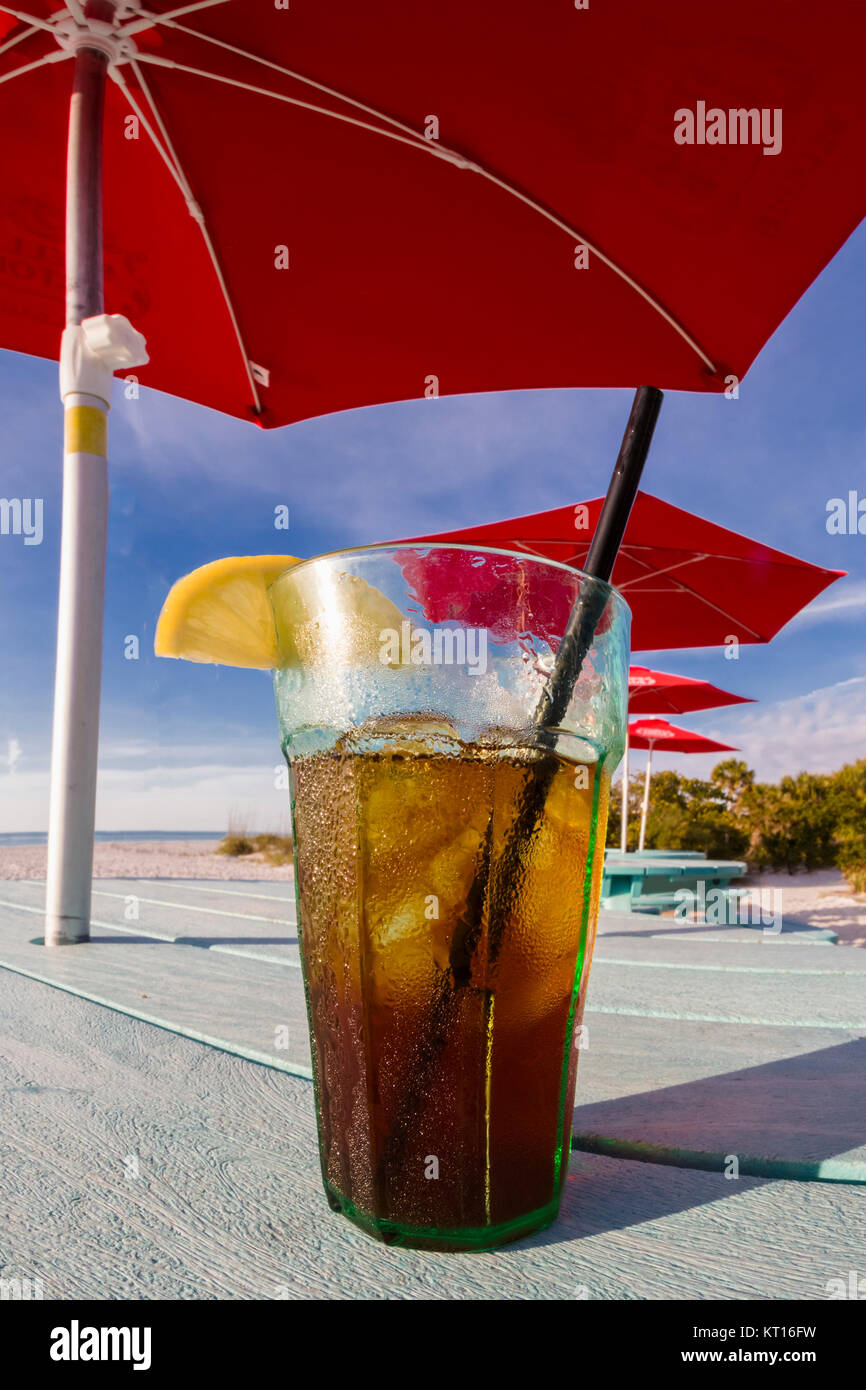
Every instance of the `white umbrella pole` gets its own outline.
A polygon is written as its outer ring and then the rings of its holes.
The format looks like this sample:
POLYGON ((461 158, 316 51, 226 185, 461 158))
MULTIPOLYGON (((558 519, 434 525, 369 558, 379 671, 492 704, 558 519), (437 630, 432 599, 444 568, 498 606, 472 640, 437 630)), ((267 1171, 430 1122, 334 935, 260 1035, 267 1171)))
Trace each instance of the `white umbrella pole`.
POLYGON ((621 851, 626 852, 628 846, 627 842, 628 830, 628 803, 629 781, 629 747, 628 734, 626 734, 623 762, 622 789, 621 834, 621 851))
POLYGON ((115 52, 105 27, 114 15, 114 0, 86 0, 84 20, 75 38, 74 81, 70 104, 67 155, 66 248, 67 316, 60 357, 60 390, 65 412, 63 496, 56 672, 51 769, 45 935, 46 946, 85 941, 89 937, 108 509, 107 422, 113 371, 119 366, 145 362, 144 343, 124 319, 103 313, 102 212, 102 135, 107 67, 115 52))
POLYGON ((645 844, 646 828, 649 806, 653 748, 654 743, 650 742, 645 777, 645 782, 642 806, 639 842, 639 852, 643 852, 645 844))
POLYGON ((107 371, 106 395, 68 388, 78 385, 98 386, 98 381, 77 381, 86 351, 81 339, 81 321, 103 313, 101 186, 102 131, 107 57, 83 46, 76 52, 74 86, 70 106, 67 160, 67 328, 61 350, 61 391, 65 412, 64 476, 56 672, 51 770, 45 945, 59 945, 89 938, 108 505, 107 424, 111 375, 107 371))

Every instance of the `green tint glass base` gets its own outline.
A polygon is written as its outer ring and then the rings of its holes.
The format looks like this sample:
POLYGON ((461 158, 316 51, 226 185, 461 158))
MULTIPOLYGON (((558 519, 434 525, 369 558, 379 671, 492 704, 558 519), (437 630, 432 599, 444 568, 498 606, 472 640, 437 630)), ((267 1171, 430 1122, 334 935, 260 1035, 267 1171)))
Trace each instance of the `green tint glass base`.
POLYGON ((480 1252, 498 1247, 523 1238, 547 1227, 556 1219, 559 1208, 558 1198, 541 1208, 499 1225, 476 1228, 444 1229, 407 1227, 387 1220, 374 1218, 361 1211, 326 1182, 325 1191, 330 1207, 345 1216, 367 1234, 387 1245, 444 1252, 480 1252))

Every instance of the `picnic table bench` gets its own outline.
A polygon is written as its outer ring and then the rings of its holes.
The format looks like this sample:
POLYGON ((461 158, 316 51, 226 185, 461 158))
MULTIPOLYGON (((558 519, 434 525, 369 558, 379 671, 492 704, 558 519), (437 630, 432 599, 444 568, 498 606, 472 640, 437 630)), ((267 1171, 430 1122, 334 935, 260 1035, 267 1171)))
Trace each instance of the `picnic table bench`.
POLYGON ((746 864, 739 861, 709 860, 697 851, 671 852, 656 851, 626 852, 607 850, 605 854, 601 900, 602 907, 620 911, 660 913, 675 908, 683 900, 676 895, 686 889, 697 897, 700 883, 706 896, 714 891, 729 894, 731 882, 746 875, 746 864))
POLYGON ((40 945, 43 883, 0 883, 0 961, 4 1106, 0 1119, 4 1204, 3 1277, 42 1277, 46 1298, 506 1298, 825 1298, 828 1282, 861 1267, 866 1150, 866 953, 795 930, 779 935, 608 912, 601 915, 580 1062, 572 1157, 561 1217, 550 1229, 489 1255, 445 1255, 381 1247, 329 1210, 320 1189, 305 1013, 291 884, 97 880, 92 942, 46 952, 40 945))

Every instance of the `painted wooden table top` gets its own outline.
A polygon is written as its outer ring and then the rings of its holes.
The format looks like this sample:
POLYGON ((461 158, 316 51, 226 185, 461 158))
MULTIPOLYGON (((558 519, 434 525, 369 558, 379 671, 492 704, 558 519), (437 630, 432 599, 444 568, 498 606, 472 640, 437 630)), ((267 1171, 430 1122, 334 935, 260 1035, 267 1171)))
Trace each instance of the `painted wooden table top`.
POLYGON ((307 1038, 291 884, 99 880, 95 885, 93 942, 49 952, 40 947, 42 883, 0 883, 0 966, 5 1106, 0 1121, 7 1271, 43 1276, 47 1297, 822 1298, 826 1282, 862 1264, 866 1158, 866 952, 831 945, 803 928, 775 936, 751 928, 717 928, 610 913, 601 915, 580 1061, 572 1163, 562 1218, 553 1228, 494 1255, 446 1256, 383 1249, 331 1213, 319 1191, 307 1038), (725 1177, 735 1156, 740 1177, 725 1177))
POLYGON ((630 852, 626 854, 605 855, 604 875, 640 877, 680 877, 713 879, 721 877, 729 878, 742 877, 746 871, 746 864, 740 861, 711 860, 695 855, 678 855, 674 852, 665 855, 630 852))

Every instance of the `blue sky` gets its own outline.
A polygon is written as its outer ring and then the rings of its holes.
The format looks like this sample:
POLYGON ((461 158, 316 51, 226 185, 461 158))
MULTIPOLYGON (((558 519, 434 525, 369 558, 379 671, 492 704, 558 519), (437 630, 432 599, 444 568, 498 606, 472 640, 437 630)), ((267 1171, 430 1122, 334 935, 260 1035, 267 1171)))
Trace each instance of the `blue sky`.
MULTIPOLYGON (((170 583, 193 567, 223 555, 288 551, 300 555, 531 512, 600 495, 607 483, 632 398, 629 391, 524 392, 414 401, 320 418, 270 433, 144 388, 136 402, 117 395, 111 417, 111 508, 97 829, 223 829, 232 815, 261 830, 286 822, 286 794, 274 786, 280 755, 268 675, 157 659, 151 654, 155 620, 170 583), (274 507, 290 507, 290 532, 273 530, 274 507), (140 637, 140 660, 124 659, 124 638, 140 637)), ((681 722, 737 746, 765 780, 803 769, 828 770, 866 754, 866 535, 829 535, 827 501, 853 490, 866 499, 866 225, 847 243, 767 345, 733 400, 671 392, 666 396, 645 477, 646 490, 794 554, 850 573, 767 647, 743 647, 736 662, 716 650, 644 654, 640 661, 711 681, 759 700, 757 706, 694 715, 681 722)), ((54 364, 0 352, 0 497, 43 498, 44 536, 41 545, 24 546, 22 536, 0 535, 0 832, 46 828, 60 521, 62 419, 54 364)), ((656 763, 705 776, 715 759, 660 757, 656 763)), ((737 275, 737 247, 732 247, 729 274, 737 275)))

